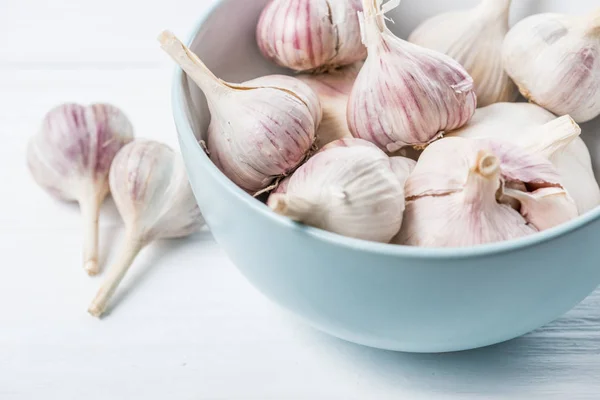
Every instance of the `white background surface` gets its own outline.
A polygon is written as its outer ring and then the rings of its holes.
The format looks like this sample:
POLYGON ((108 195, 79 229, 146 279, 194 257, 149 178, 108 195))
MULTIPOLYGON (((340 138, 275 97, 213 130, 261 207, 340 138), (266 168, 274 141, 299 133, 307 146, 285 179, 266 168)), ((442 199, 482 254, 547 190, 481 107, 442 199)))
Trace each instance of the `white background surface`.
MULTIPOLYGON (((562 319, 523 338, 477 351, 438 355, 416 355, 379 351, 347 343, 314 331, 272 305, 242 278, 207 231, 185 240, 155 243, 140 255, 116 296, 116 309, 101 322, 89 316, 85 311, 102 277, 90 278, 80 268, 80 221, 77 207, 52 200, 32 182, 25 167, 25 146, 47 109, 63 101, 110 101, 123 108, 131 118, 138 135, 177 145, 170 112, 171 61, 160 52, 154 38, 162 28, 170 28, 183 37, 212 0, 175 0, 160 2, 126 0, 78 1, 1 0, 0 9, 0 175, 2 191, 0 217, 0 399, 146 399, 465 399, 470 398, 551 399, 600 399, 600 294, 594 295, 562 319)), ((117 249, 123 225, 111 201, 106 203, 101 218, 101 249, 108 262, 117 249)))

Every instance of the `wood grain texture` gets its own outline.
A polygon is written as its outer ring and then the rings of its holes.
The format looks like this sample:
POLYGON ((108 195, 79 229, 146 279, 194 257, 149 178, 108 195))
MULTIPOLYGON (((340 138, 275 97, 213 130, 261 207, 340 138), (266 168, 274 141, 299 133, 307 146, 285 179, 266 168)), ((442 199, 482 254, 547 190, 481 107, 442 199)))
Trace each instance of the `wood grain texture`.
MULTIPOLYGON (((157 48, 154 36, 165 27, 183 36, 200 13, 211 1, 174 0, 169 7, 148 2, 106 0, 101 3, 60 0, 52 2, 8 0, 2 3, 0 15, 0 178, 2 185, 0 225, 0 400, 15 400, 45 398, 82 399, 320 399, 600 399, 600 292, 595 293, 563 318, 524 337, 485 349, 441 355, 416 355, 375 350, 344 342, 313 330, 274 307, 244 280, 206 230, 188 239, 155 243, 141 254, 116 297, 118 307, 102 322, 89 317, 85 310, 102 278, 89 278, 80 268, 80 220, 76 206, 55 202, 33 183, 25 166, 24 148, 47 109, 62 101, 110 101, 123 108, 131 118, 138 135, 177 145, 170 110, 170 81, 173 65, 157 48)), ((100 236, 104 267, 115 254, 123 227, 111 201, 103 207, 100 236)))

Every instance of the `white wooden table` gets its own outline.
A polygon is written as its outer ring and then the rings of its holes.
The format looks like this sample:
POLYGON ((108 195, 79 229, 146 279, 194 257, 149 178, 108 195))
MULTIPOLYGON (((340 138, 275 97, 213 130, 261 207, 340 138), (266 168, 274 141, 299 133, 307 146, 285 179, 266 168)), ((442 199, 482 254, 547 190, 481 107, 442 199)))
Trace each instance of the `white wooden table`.
MULTIPOLYGON (((24 154, 27 140, 36 130, 45 111, 63 101, 111 101, 127 111, 139 135, 177 145, 170 113, 170 84, 172 64, 158 49, 154 38, 163 27, 185 36, 209 0, 171 0, 169 8, 156 2, 125 0, 82 1, 64 0, 44 1, 3 0, 0 6, 0 177, 2 184, 0 230, 0 400, 33 399, 261 399, 537 399, 600 399, 600 293, 596 293, 562 319, 525 337, 485 349, 444 355, 417 355, 379 351, 347 343, 314 331, 272 305, 243 279, 207 231, 185 240, 156 243, 142 253, 117 295, 117 308, 101 322, 89 316, 85 311, 102 277, 90 279, 80 268, 80 221, 77 207, 52 200, 33 183, 26 169, 24 154)), ((113 203, 106 203, 101 218, 101 249, 108 263, 114 254, 123 229, 113 203)))

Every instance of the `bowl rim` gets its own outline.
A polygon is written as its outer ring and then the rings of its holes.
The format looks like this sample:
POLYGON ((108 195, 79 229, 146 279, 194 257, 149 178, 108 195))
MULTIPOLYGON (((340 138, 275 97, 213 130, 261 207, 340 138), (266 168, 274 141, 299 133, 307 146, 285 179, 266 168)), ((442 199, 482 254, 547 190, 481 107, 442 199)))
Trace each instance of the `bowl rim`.
MULTIPOLYGON (((191 125, 184 108, 184 73, 179 67, 175 66, 171 92, 173 117, 179 136, 191 136, 197 144, 194 151, 198 153, 200 161, 205 168, 204 172, 210 174, 232 195, 236 197, 254 211, 285 229, 290 229, 333 245, 351 250, 358 250, 402 258, 431 259, 436 260, 462 258, 474 258, 512 252, 536 246, 570 234, 585 227, 600 219, 600 206, 570 221, 553 228, 525 237, 499 242, 467 247, 447 248, 431 248, 380 243, 351 238, 317 228, 306 226, 274 213, 263 203, 257 200, 237 186, 218 169, 210 160, 196 139, 191 125)), ((227 0, 218 0, 200 15, 198 22, 185 39, 188 46, 192 44, 205 23, 227 0)))

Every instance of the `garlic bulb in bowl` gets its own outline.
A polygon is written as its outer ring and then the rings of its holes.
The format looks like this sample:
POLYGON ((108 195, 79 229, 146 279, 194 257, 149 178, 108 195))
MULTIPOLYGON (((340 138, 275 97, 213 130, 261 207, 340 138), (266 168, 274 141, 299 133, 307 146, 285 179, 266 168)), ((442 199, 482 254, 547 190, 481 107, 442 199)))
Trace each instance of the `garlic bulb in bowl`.
POLYGON ((518 86, 522 94, 529 100, 558 115, 570 114, 576 122, 581 123, 591 120, 600 114, 600 9, 586 16, 578 17, 559 14, 540 14, 528 17, 516 24, 507 34, 503 47, 503 59, 505 70, 518 86))
POLYGON ((399 2, 393 1, 382 4, 382 0, 363 0, 364 11, 361 15, 363 40, 368 50, 368 56, 356 80, 348 102, 348 123, 353 136, 371 141, 387 152, 393 153, 404 147, 417 147, 424 146, 441 137, 444 132, 459 128, 469 121, 476 107, 476 98, 472 78, 462 66, 451 58, 441 53, 412 44, 396 37, 386 25, 384 14, 392 10, 399 2))
POLYGON ((506 142, 454 137, 441 139, 426 148, 406 184, 406 211, 402 229, 393 242, 401 244, 430 247, 464 247, 518 238, 558 225, 578 216, 576 205, 561 186, 559 176, 551 163, 540 156, 526 151, 506 142), (517 210, 513 209, 513 204, 506 197, 517 201, 517 210))
POLYGON ((330 70, 340 66, 348 65, 365 58, 366 50, 360 39, 360 30, 357 12, 361 10, 360 0, 273 0, 267 4, 262 12, 257 28, 257 42, 262 53, 265 57, 282 66, 298 71, 319 70, 330 70))
POLYGON ((518 91, 516 86, 504 70, 502 62, 502 45, 509 28, 509 13, 512 0, 482 0, 477 6, 471 9, 449 12, 437 15, 425 21, 412 32, 408 40, 412 43, 441 52, 451 57, 463 65, 473 78, 477 97, 478 107, 482 107, 498 102, 515 101, 518 96, 518 91))
POLYGON ((504 140, 526 147, 531 151, 538 152, 550 160, 560 174, 560 181, 577 204, 579 213, 583 214, 600 205, 600 188, 595 178, 592 166, 590 153, 580 136, 581 130, 568 116, 558 118, 546 110, 534 104, 524 103, 497 103, 477 110, 469 123, 461 129, 452 132, 449 136, 457 136, 465 138, 488 138, 496 140, 504 140))
POLYGON ((251 194, 261 192, 277 179, 290 173, 304 161, 313 147, 315 139, 315 133, 322 115, 318 97, 306 84, 294 78, 278 75, 258 78, 240 85, 225 82, 217 78, 204 64, 201 60, 170 32, 166 31, 160 35, 159 40, 164 51, 174 59, 206 95, 211 115, 208 137, 208 150, 215 165, 236 184, 251 194))
POLYGON ((268 200, 268 205, 276 212, 302 223, 351 237, 385 243, 389 242, 400 229, 404 208, 404 184, 410 171, 410 160, 402 167, 397 166, 393 167, 389 157, 374 145, 360 139, 344 139, 329 144, 311 158, 293 174, 285 184, 284 188, 272 194, 268 200))

